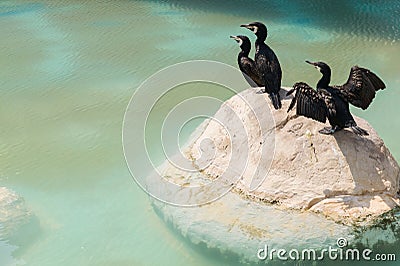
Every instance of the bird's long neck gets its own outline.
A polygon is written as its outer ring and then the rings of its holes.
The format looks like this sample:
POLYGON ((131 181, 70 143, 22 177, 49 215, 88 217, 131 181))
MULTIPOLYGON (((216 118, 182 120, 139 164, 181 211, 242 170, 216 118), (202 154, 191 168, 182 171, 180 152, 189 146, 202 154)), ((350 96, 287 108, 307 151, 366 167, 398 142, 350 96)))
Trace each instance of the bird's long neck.
POLYGON ((251 47, 248 47, 248 45, 243 45, 239 48, 243 48, 242 49, 239 54, 238 57, 239 61, 241 59, 239 58, 245 57, 249 57, 249 55, 251 47))
POLYGON ((248 49, 242 49, 239 54, 238 56, 238 60, 239 59, 243 57, 248 57, 250 50, 248 49))
POLYGON ((318 81, 317 86, 317 88, 327 88, 329 85, 331 77, 331 73, 329 72, 325 73, 324 72, 322 78, 318 81))
POLYGON ((257 35, 257 38, 255 43, 256 45, 265 44, 265 42, 267 35, 265 34, 259 34, 261 35, 257 35))
POLYGON ((267 46, 264 41, 266 40, 261 38, 257 38, 255 42, 255 50, 257 55, 260 49, 263 49, 263 47, 267 46))

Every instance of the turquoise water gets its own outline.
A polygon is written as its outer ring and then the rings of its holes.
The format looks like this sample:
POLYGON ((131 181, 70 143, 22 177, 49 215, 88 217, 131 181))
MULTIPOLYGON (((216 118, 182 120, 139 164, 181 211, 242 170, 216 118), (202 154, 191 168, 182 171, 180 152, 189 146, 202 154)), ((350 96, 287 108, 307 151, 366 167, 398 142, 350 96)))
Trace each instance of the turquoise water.
MULTIPOLYGON (((395 157, 400 160, 399 123, 397 105, 400 94, 399 64, 400 60, 400 1, 386 1, 334 1, 322 4, 318 1, 232 1, 226 5, 204 0, 187 3, 179 1, 0 1, 0 60, 2 67, 0 74, 0 85, 2 92, 0 99, 0 185, 10 188, 23 197, 27 207, 33 215, 26 224, 15 232, 2 232, 0 244, 0 265, 23 263, 30 265, 214 265, 229 264, 203 249, 189 245, 166 226, 153 211, 146 195, 132 180, 124 160, 121 141, 122 121, 125 109, 133 92, 145 79, 157 71, 174 63, 196 59, 214 60, 235 66, 238 47, 228 36, 234 34, 252 34, 238 25, 256 20, 265 21, 269 28, 269 43, 277 54, 283 67, 283 86, 289 86, 300 79, 314 85, 320 74, 304 63, 305 59, 327 61, 333 69, 333 83, 342 83, 346 80, 350 67, 356 64, 370 68, 384 80, 388 89, 379 93, 367 112, 354 109, 354 113, 368 120, 377 130, 395 157)), ((231 94, 227 91, 218 96, 222 99, 229 98, 231 94)), ((210 86, 209 91, 214 91, 216 87, 210 86)), ((159 123, 163 119, 160 110, 159 123)), ((165 106, 176 104, 172 101, 165 106)))

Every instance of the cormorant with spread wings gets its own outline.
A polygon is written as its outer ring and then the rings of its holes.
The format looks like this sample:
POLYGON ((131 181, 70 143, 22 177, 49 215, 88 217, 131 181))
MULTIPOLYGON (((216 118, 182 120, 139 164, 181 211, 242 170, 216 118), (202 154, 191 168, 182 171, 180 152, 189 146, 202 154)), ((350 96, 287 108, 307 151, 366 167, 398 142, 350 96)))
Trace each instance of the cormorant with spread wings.
POLYGON ((325 128, 319 131, 321 134, 331 134, 344 128, 351 128, 357 135, 369 135, 364 129, 358 127, 349 109, 349 103, 364 110, 368 108, 374 98, 377 91, 385 88, 383 81, 375 74, 367 69, 356 66, 352 67, 347 82, 341 86, 330 86, 331 70, 329 66, 323 62, 313 62, 305 61, 312 65, 322 73, 322 77, 317 84, 317 89, 315 90, 305 83, 301 82, 294 84, 293 89, 288 92, 287 95, 296 92, 289 107, 288 112, 293 108, 296 103, 296 111, 297 115, 304 116, 315 120, 324 123, 328 120, 332 128, 325 128))

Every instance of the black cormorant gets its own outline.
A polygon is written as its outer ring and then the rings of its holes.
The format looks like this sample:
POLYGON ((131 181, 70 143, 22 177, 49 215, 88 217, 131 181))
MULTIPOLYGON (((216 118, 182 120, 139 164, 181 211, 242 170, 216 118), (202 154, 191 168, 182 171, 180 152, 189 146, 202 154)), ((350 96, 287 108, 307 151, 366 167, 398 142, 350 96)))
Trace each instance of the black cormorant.
POLYGON ((238 55, 238 59, 237 59, 240 70, 247 75, 244 75, 246 79, 251 85, 252 87, 259 86, 257 87, 262 87, 264 86, 264 82, 260 79, 260 75, 258 73, 254 60, 248 57, 251 49, 251 43, 248 37, 243 35, 239 35, 237 36, 231 36, 229 37, 233 39, 238 43, 239 43, 241 50, 239 54, 238 55), (251 80, 248 79, 250 78, 251 80))
POLYGON ((376 91, 384 89, 385 85, 381 79, 375 74, 367 69, 356 66, 352 67, 347 82, 341 86, 329 86, 331 75, 331 69, 325 62, 313 62, 305 61, 312 65, 322 73, 322 77, 317 84, 317 90, 315 90, 305 83, 301 82, 294 84, 293 89, 286 94, 289 95, 296 91, 296 93, 289 107, 288 112, 292 109, 297 101, 296 114, 304 116, 325 123, 327 117, 332 128, 325 128, 319 131, 321 134, 331 134, 344 128, 351 128, 357 135, 369 135, 364 129, 358 127, 349 109, 349 103, 364 110, 367 109, 375 96, 376 91))
POLYGON ((255 44, 256 50, 255 57, 255 61, 256 67, 264 83, 265 88, 264 92, 269 94, 275 109, 281 109, 281 102, 280 98, 279 91, 281 87, 281 83, 282 73, 279 61, 277 57, 273 51, 269 46, 264 43, 267 37, 267 28, 263 23, 257 22, 252 23, 240 26, 246 28, 254 32, 257 37, 255 44))

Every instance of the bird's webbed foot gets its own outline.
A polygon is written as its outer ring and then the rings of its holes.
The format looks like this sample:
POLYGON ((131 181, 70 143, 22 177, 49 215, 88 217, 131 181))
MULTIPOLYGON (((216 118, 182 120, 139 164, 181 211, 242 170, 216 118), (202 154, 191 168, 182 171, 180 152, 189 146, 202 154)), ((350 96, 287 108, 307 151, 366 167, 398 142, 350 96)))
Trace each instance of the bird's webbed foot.
POLYGON ((335 133, 335 132, 340 130, 341 128, 337 126, 333 127, 326 127, 320 130, 319 129, 319 133, 327 135, 331 135, 335 133))
POLYGON ((367 131, 357 126, 352 126, 351 128, 353 132, 360 136, 367 136, 369 135, 367 131))
POLYGON ((369 135, 367 131, 358 126, 357 125, 354 121, 350 121, 345 124, 346 129, 347 128, 350 128, 354 133, 360 136, 367 136, 369 135))

